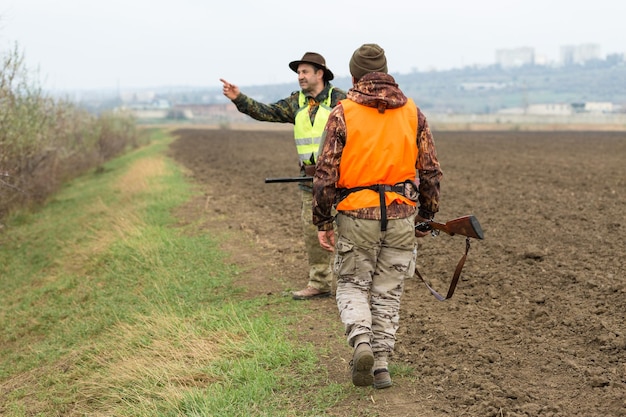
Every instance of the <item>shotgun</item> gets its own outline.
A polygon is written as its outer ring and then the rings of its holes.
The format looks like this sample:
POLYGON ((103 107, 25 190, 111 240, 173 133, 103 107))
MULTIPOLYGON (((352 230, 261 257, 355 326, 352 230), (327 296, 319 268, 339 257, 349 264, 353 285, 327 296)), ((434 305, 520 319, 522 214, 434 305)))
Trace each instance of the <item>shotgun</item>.
POLYGON ((313 177, 309 176, 306 176, 302 177, 287 177, 271 178, 267 178, 265 179, 265 183, 282 183, 299 182, 303 182, 312 181, 313 177))
POLYGON ((415 273, 423 282, 435 298, 439 301, 444 301, 451 298, 453 295, 470 248, 470 237, 481 240, 485 238, 481 227, 476 217, 472 215, 468 215, 451 220, 445 223, 440 223, 430 220, 415 224, 415 229, 424 232, 431 230, 433 236, 437 236, 440 230, 451 236, 458 235, 466 236, 466 246, 464 254, 457 264, 453 277, 446 296, 441 295, 431 287, 427 281, 423 277, 418 270, 416 264, 415 273))
POLYGON ((430 220, 415 224, 415 229, 424 232, 431 230, 434 231, 442 231, 450 236, 459 235, 482 240, 484 236, 482 229, 476 217, 472 215, 468 215, 451 220, 445 223, 440 223, 430 220))

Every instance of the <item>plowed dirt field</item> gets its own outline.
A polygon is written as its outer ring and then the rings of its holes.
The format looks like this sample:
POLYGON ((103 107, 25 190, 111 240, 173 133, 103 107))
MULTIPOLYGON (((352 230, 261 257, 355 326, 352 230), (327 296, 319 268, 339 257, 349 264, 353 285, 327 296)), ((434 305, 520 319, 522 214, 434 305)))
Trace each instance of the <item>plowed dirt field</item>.
MULTIPOLYGON (((437 301, 418 278, 409 279, 402 301, 400 329, 392 369, 394 386, 386 390, 351 387, 348 363, 352 354, 345 341, 334 298, 312 301, 294 301, 303 307, 293 336, 321 348, 321 360, 330 381, 346 385, 351 391, 349 398, 326 411, 333 416, 626 416, 626 134, 613 132, 433 132, 444 176, 439 222, 474 213, 482 225, 486 240, 473 242, 454 297, 446 302, 437 301)), ((173 131, 177 139, 171 146, 171 156, 185 167, 205 194, 178 210, 181 222, 198 222, 201 232, 223 236, 223 246, 243 272, 237 281, 251 294, 283 298, 306 284, 306 261, 299 223, 299 198, 296 184, 264 184, 265 177, 298 176, 296 154, 291 132, 284 130, 219 130, 190 128, 173 131)), ((465 248, 464 237, 443 235, 420 239, 418 269, 439 292, 445 292, 455 267, 465 248)))

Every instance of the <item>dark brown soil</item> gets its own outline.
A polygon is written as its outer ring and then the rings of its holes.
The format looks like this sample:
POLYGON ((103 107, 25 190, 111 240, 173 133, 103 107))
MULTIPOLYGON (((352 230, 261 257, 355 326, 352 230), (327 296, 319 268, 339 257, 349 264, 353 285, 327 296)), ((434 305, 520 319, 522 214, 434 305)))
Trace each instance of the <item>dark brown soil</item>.
MULTIPOLYGON (((331 382, 344 384, 352 391, 348 399, 325 411, 334 416, 626 416, 626 239, 626 134, 606 132, 434 132, 444 176, 439 222, 474 213, 485 231, 485 241, 474 241, 454 298, 439 303, 416 277, 408 281, 403 298, 400 327, 393 370, 394 387, 384 390, 351 387, 348 368, 351 353, 346 343, 334 300, 301 301, 303 309, 295 335, 316 345, 331 382)), ((284 296, 306 284, 306 261, 300 236, 298 192, 295 184, 264 184, 264 178, 298 175, 295 148, 289 131, 180 129, 171 148, 172 157, 186 167, 205 194, 179 210, 180 221, 197 224, 200 232, 223 237, 224 247, 243 271, 238 282, 253 295, 284 296)), ((455 266, 465 247, 464 237, 443 235, 420 239, 418 269, 441 292, 445 292, 455 266)))

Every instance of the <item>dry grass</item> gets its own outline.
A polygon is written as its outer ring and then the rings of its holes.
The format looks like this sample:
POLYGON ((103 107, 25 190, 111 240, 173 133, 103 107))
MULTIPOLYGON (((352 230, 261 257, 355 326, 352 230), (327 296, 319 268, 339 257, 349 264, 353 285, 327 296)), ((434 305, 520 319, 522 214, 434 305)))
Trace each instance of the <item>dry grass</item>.
POLYGON ((163 158, 152 157, 140 160, 134 163, 126 173, 120 178, 115 186, 123 195, 130 197, 145 190, 150 186, 154 187, 156 185, 150 185, 150 180, 155 177, 158 177, 165 174, 165 163, 163 158))
MULTIPOLYGON (((0 383, 0 396, 22 398, 19 402, 24 408, 21 412, 0 408, 0 414, 18 415, 22 412, 32 415, 45 415, 53 409, 70 416, 109 416, 126 414, 129 410, 143 410, 143 415, 153 415, 156 410, 176 406, 183 395, 191 390, 204 387, 215 380, 206 370, 225 347, 236 345, 238 336, 223 330, 206 331, 198 323, 198 318, 182 317, 176 305, 159 305, 149 314, 140 314, 129 304, 128 311, 130 319, 120 320, 90 341, 61 354, 60 359, 47 363, 43 362, 28 371, 13 375, 0 383)), ((94 288, 108 285, 103 280, 90 277, 97 273, 98 259, 116 243, 128 241, 127 246, 135 248, 142 263, 158 262, 159 241, 145 236, 146 225, 142 215, 143 199, 133 198, 145 191, 155 192, 155 187, 165 187, 158 179, 168 173, 163 156, 154 156, 134 161, 116 181, 102 190, 93 202, 80 212, 80 216, 72 222, 85 231, 76 241, 68 241, 66 236, 58 236, 62 243, 62 255, 40 280, 34 282, 38 287, 52 286, 69 276, 80 277, 68 295, 78 304, 90 300, 96 292, 94 288), (110 199, 111 190, 117 199, 110 199)), ((39 310, 49 308, 45 297, 41 297, 32 308, 39 310)), ((28 356, 42 355, 36 350, 46 348, 33 347, 28 356)), ((140 303, 150 303, 139 293, 140 303)), ((24 286, 23 291, 32 291, 34 286, 24 286)), ((37 345, 33 339, 24 349, 37 345)), ((210 317, 203 316, 202 320, 211 321, 210 317)))
POLYGON ((140 317, 132 324, 119 324, 110 334, 107 342, 108 346, 102 346, 88 355, 88 360, 94 364, 96 370, 77 382, 77 388, 81 394, 77 410, 77 415, 86 415, 96 410, 103 414, 115 415, 116 408, 129 403, 134 409, 153 409, 153 402, 166 403, 175 406, 186 392, 191 388, 201 388, 212 382, 206 370, 212 361, 219 356, 220 349, 227 337, 223 334, 197 334, 196 325, 178 317, 163 314, 159 316, 140 317))
MULTIPOLYGON (((165 171, 165 164, 162 158, 153 157, 139 160, 132 165, 124 175, 120 177, 114 187, 122 196, 121 203, 114 206, 108 206, 100 197, 85 210, 82 222, 86 228, 91 229, 90 240, 66 247, 64 257, 59 262, 66 272, 83 272, 90 266, 91 260, 107 250, 113 242, 139 236, 144 225, 138 212, 141 207, 136 203, 130 203, 133 196, 157 185, 150 185, 151 179, 164 175, 165 171), (93 223, 92 219, 99 219, 93 223)), ((141 250, 148 250, 151 244, 147 240, 141 250)))
POLYGON ((222 348, 237 338, 226 333, 198 334, 196 323, 164 313, 147 317, 138 317, 132 324, 120 323, 111 329, 103 338, 90 345, 64 355, 61 360, 6 379, 0 385, 0 392, 9 393, 18 390, 26 395, 29 415, 44 414, 54 408, 48 401, 52 398, 64 398, 72 394, 73 402, 63 415, 74 416, 96 415, 109 416, 120 415, 120 409, 144 410, 148 415, 165 404, 175 408, 184 394, 195 388, 200 389, 215 381, 206 371, 212 361, 219 357, 222 348), (41 399, 38 393, 45 391, 49 394, 59 389, 64 389, 53 396, 47 395, 41 399))

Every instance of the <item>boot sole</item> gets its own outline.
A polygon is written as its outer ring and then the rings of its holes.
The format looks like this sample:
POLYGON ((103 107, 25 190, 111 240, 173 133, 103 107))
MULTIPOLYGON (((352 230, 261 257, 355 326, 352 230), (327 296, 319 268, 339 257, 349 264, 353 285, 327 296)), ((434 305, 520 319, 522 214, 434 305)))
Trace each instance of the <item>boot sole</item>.
POLYGON ((374 377, 371 372, 374 362, 374 358, 372 354, 364 354, 357 359, 355 361, 353 365, 352 377, 352 381, 355 386, 372 386, 374 377))
POLYGON ((327 293, 322 293, 310 296, 306 296, 294 295, 291 297, 295 300, 305 300, 319 298, 325 298, 330 297, 331 293, 329 292, 325 292, 327 293))

